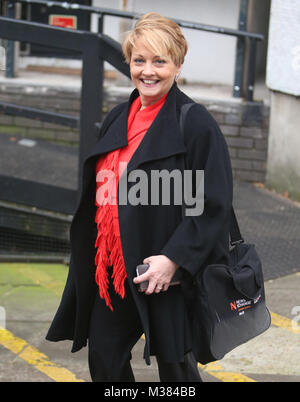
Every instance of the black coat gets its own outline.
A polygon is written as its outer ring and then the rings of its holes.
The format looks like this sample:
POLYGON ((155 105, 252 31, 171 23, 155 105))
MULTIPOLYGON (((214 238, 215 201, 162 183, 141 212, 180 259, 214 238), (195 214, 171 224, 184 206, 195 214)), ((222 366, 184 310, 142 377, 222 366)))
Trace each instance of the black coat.
MULTIPOLYGON (((151 170, 165 170, 182 169, 185 160, 187 170, 204 170, 204 212, 199 216, 186 216, 182 221, 182 210, 180 205, 158 205, 150 205, 151 190, 149 185, 149 205, 118 205, 118 211, 122 248, 129 284, 141 318, 146 339, 144 355, 148 363, 150 350, 149 333, 149 317, 146 298, 152 297, 154 315, 158 313, 165 324, 165 329, 172 340, 165 359, 171 361, 181 360, 184 346, 182 341, 183 337, 184 318, 180 311, 180 287, 173 287, 172 291, 150 296, 138 293, 135 285, 132 281, 135 275, 135 269, 147 256, 163 254, 180 265, 185 283, 208 263, 226 263, 228 257, 229 235, 229 221, 232 202, 232 175, 229 155, 224 137, 214 119, 203 106, 196 104, 189 110, 186 118, 184 139, 180 131, 179 122, 180 109, 183 104, 193 102, 174 84, 167 97, 165 103, 128 164, 127 174, 136 169, 142 169, 150 179, 151 170)), ((130 104, 139 95, 135 89, 128 102, 119 105, 110 112, 103 124, 99 140, 84 164, 80 200, 72 222, 70 231, 71 249, 71 258, 68 277, 62 299, 46 338, 51 341, 56 341, 68 339, 73 340, 72 353, 77 351, 87 344, 90 314, 98 288, 94 279, 95 267, 94 263, 96 227, 94 220, 96 211, 95 202, 95 164, 99 155, 127 145, 127 117, 130 104)), ((187 301, 188 299, 188 286, 183 286, 187 301)), ((137 183, 127 182, 128 190, 137 183)), ((162 345, 157 345, 157 350, 166 348, 162 345)))

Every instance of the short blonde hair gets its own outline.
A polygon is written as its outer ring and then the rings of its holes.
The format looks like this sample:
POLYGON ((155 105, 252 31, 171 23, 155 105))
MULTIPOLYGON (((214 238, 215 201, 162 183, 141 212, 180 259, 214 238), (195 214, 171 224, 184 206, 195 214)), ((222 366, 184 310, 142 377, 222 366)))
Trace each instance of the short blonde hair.
POLYGON ((168 56, 171 58, 175 65, 179 65, 183 64, 185 56, 187 52, 188 46, 187 42, 181 31, 180 27, 173 21, 154 12, 150 12, 142 16, 136 23, 133 30, 128 32, 123 43, 122 48, 125 59, 128 64, 130 63, 132 53, 132 49, 135 45, 136 40, 141 39, 143 40, 145 46, 155 54, 161 56, 168 56))

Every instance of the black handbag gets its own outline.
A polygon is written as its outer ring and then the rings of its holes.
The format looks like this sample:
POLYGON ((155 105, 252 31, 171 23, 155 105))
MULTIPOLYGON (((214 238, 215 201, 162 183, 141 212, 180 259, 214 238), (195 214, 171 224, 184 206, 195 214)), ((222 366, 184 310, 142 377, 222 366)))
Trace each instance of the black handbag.
POLYGON ((263 333, 270 327, 271 317, 265 301, 265 294, 262 264, 253 244, 246 244, 240 235, 235 235, 240 232, 233 209, 232 211, 231 244, 232 248, 229 253, 229 265, 215 264, 206 266, 195 278, 194 286, 196 287, 193 323, 192 327, 195 359, 203 364, 213 361, 222 359, 226 354, 238 346, 263 333))
MULTIPOLYGON (((193 311, 192 333, 193 337, 193 350, 196 360, 203 364, 222 359, 231 350, 266 331, 271 325, 271 317, 265 301, 265 294, 262 264, 253 244, 246 244, 242 238, 234 210, 232 207, 230 226, 230 248, 228 265, 214 264, 204 267, 194 278, 195 293, 193 311)), ((183 134, 184 120, 187 111, 192 104, 187 104, 181 109, 180 125, 183 134)), ((184 217, 184 205, 182 211, 184 217)))

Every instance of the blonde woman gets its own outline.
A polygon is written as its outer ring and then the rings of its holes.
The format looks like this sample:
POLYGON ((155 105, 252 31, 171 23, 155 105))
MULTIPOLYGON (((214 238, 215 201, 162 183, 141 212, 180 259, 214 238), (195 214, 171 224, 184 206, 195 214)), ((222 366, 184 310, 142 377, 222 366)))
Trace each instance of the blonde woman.
MULTIPOLYGON (((93 381, 135 381, 130 362, 132 349, 143 333, 145 334, 144 360, 150 365, 150 356, 156 356, 161 381, 201 381, 193 353, 194 343, 192 332, 193 292, 193 277, 208 263, 226 262, 228 254, 229 220, 232 201, 232 181, 230 161, 225 140, 217 124, 204 107, 195 103, 178 88, 176 82, 187 51, 187 43, 178 25, 172 21, 155 13, 148 13, 138 20, 133 30, 127 34, 123 44, 124 56, 130 67, 132 81, 136 87, 128 101, 115 107, 107 116, 102 126, 99 140, 84 164, 81 199, 71 225, 71 260, 67 282, 60 305, 46 338, 52 341, 73 339, 72 353, 88 344, 90 373, 93 381), (183 165, 192 175, 192 193, 197 195, 197 172, 204 171, 204 210, 197 214, 190 213, 182 216, 182 206, 175 201, 176 190, 169 189, 169 203, 164 203, 151 182, 153 173, 162 172, 171 174, 183 171, 183 165), (182 105, 194 103, 187 113, 183 137, 179 124, 182 105), (149 263, 147 272, 136 278, 136 266, 149 263), (169 286, 173 276, 180 281, 179 285, 169 286), (139 284, 148 281, 145 291, 139 292, 139 284)), ((206 61, 199 59, 199 64, 206 61)))

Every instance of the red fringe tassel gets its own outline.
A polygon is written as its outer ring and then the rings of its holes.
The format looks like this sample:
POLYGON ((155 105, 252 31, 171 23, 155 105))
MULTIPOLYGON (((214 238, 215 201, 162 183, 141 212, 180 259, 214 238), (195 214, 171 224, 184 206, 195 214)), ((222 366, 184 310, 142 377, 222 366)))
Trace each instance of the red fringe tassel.
MULTIPOLYGON (((95 279, 99 289, 100 297, 104 299, 108 307, 113 311, 109 294, 109 281, 107 267, 112 265, 113 269, 112 279, 115 291, 121 298, 125 298, 125 280, 127 276, 122 251, 119 227, 118 214, 118 206, 116 200, 112 199, 117 192, 118 174, 119 149, 108 154, 103 161, 101 157, 96 166, 96 174, 101 170, 108 170, 112 171, 117 179, 114 183, 111 183, 111 190, 115 189, 115 193, 107 194, 105 199, 101 200, 96 200, 97 210, 95 220, 97 224, 98 233, 95 244, 97 251, 95 259, 96 268, 95 279)), ((97 191, 101 184, 97 183, 97 191)))

